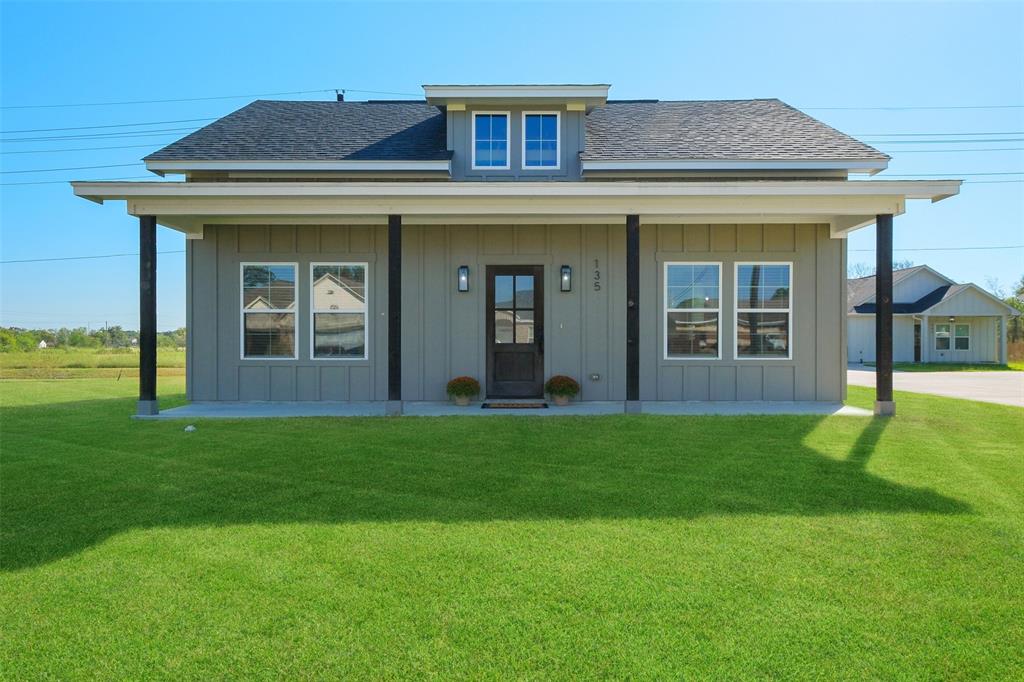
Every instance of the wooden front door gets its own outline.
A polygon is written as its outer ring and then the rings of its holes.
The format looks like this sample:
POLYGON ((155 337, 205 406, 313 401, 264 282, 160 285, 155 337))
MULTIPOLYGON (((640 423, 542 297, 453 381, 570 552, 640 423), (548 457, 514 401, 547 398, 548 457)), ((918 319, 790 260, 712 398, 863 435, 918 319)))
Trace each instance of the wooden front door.
POLYGON ((921 335, 921 323, 915 320, 914 325, 914 362, 916 363, 921 362, 921 344, 922 340, 921 335))
POLYGON ((487 266, 486 321, 487 347, 487 396, 509 398, 538 398, 543 396, 544 365, 543 358, 543 266, 497 266, 487 266))

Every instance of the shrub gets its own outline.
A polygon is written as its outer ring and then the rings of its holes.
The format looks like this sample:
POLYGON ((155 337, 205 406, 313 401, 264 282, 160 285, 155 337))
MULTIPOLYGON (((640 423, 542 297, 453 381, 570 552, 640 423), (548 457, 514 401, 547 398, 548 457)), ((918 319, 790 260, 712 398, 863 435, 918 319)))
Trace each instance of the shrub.
POLYGON ((474 378, 467 376, 461 376, 455 378, 448 382, 446 391, 449 396, 467 396, 471 397, 479 394, 481 389, 479 382, 474 378))
POLYGON ((549 378, 545 385, 545 391, 549 394, 555 396, 563 396, 572 397, 577 395, 581 390, 578 382, 570 377, 562 375, 556 375, 549 378))

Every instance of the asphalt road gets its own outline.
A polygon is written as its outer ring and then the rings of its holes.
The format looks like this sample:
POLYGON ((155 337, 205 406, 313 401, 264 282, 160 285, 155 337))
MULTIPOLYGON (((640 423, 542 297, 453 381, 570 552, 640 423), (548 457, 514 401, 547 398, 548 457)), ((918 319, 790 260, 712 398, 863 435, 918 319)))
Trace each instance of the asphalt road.
MULTIPOLYGON (((902 372, 896 371, 893 378, 894 390, 922 393, 1024 407, 1024 372, 1014 371, 940 372, 902 372)), ((873 387, 875 383, 874 368, 851 364, 848 368, 848 383, 852 385, 873 387)))

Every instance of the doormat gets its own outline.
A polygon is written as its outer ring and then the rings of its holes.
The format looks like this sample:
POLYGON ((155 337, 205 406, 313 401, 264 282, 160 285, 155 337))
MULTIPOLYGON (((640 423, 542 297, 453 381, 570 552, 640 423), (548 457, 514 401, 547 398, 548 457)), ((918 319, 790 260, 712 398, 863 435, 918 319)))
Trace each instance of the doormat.
POLYGON ((481 405, 481 409, 547 409, 549 405, 545 402, 535 402, 527 403, 517 402, 513 403, 509 402, 485 402, 481 405))

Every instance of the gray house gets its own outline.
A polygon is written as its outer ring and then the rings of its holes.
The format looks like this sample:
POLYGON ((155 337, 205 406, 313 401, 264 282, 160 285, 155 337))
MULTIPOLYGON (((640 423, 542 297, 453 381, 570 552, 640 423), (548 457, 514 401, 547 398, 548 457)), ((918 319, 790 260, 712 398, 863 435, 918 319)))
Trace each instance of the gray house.
MULTIPOLYGON (((155 245, 156 224, 187 235, 188 399, 195 401, 385 401, 393 414, 407 401, 444 401, 446 381, 461 374, 479 378, 486 397, 540 397, 546 377, 564 373, 580 381, 582 401, 621 401, 630 412, 650 401, 840 401, 846 394, 846 236, 878 221, 880 250, 891 249, 892 216, 903 213, 906 199, 940 200, 959 192, 959 181, 851 181, 851 174, 874 174, 886 168, 889 157, 777 100, 700 101, 608 100, 608 85, 427 85, 424 101, 256 101, 145 158, 151 172, 184 177, 178 182, 75 182, 74 193, 95 201, 126 200, 128 212, 140 218, 142 345, 141 413, 155 412, 155 245)), ((892 404, 880 371, 880 402, 892 404)))
MULTIPOLYGON (((976 285, 970 283, 959 284, 927 266, 917 266, 893 272, 893 331, 892 352, 894 362, 1007 363, 1007 325, 1009 317, 1020 315, 1018 311, 976 285)), ((849 279, 847 286, 848 306, 848 357, 851 362, 875 362, 875 328, 875 276, 849 279)))

